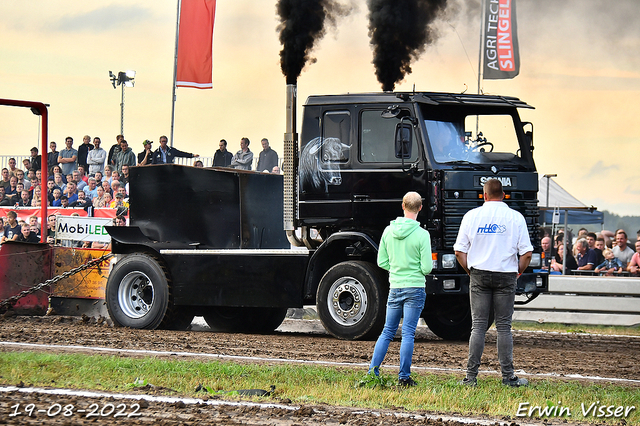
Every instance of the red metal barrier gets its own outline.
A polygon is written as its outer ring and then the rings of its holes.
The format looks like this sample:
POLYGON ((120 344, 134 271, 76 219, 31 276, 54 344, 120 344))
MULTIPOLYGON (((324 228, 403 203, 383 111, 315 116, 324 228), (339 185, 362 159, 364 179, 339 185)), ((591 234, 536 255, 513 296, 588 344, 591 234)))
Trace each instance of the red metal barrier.
MULTIPOLYGON (((0 301, 5 300, 54 277, 91 261, 105 254, 105 250, 60 247, 43 244, 9 242, 0 246, 0 301)), ((49 296, 58 300, 57 308, 58 314, 77 315, 83 313, 81 308, 64 311, 60 309, 63 300, 68 306, 79 306, 83 300, 90 304, 103 299, 109 271, 109 260, 45 287, 36 293, 20 298, 11 309, 20 315, 45 315, 49 306, 49 296)))
MULTIPOLYGON (((47 280, 52 277, 52 248, 47 244, 8 242, 0 246, 0 300, 4 300, 47 280)), ((48 308, 49 287, 45 287, 44 289, 35 293, 22 298, 17 301, 13 308, 16 313, 22 315, 44 315, 48 308)))

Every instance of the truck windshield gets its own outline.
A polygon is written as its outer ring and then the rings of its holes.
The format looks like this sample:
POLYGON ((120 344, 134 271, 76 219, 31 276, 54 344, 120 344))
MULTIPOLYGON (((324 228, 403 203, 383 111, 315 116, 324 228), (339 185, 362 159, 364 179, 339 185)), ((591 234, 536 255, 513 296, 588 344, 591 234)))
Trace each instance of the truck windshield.
POLYGON ((449 121, 425 119, 424 121, 429 142, 435 161, 439 163, 455 163, 466 162, 476 164, 493 164, 497 162, 506 162, 520 164, 527 163, 520 155, 521 151, 517 135, 515 131, 513 118, 509 115, 484 115, 479 117, 478 128, 476 133, 477 115, 469 115, 458 121, 449 121))

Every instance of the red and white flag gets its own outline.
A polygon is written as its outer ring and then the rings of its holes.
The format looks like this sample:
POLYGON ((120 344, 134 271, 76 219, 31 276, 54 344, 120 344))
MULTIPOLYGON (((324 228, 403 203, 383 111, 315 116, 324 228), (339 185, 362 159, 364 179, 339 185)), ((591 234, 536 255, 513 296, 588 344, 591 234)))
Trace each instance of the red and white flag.
POLYGON ((178 51, 176 77, 176 87, 190 87, 204 89, 212 89, 212 45, 216 0, 182 0, 181 5, 178 42, 178 51))

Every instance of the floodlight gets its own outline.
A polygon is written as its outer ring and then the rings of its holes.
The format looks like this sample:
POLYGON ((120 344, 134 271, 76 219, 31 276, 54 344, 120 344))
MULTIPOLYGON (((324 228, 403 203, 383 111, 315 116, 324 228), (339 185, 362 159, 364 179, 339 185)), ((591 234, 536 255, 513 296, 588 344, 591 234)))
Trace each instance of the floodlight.
POLYGON ((120 71, 116 76, 112 71, 109 71, 109 76, 112 83, 114 90, 117 86, 121 86, 121 126, 120 133, 124 134, 123 124, 124 118, 124 87, 134 87, 134 79, 137 71, 132 70, 128 70, 125 72, 120 71))

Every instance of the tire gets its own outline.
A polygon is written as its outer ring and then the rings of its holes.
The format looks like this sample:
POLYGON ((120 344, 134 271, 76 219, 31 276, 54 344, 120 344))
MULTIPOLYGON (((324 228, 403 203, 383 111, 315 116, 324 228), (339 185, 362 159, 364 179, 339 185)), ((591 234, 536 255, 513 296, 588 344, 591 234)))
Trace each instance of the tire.
POLYGON ((385 277, 378 268, 371 263, 360 261, 347 261, 335 265, 324 274, 317 289, 316 301, 318 314, 325 328, 332 335, 343 340, 370 339, 376 339, 382 330, 385 320, 385 310, 387 290, 385 277))
POLYGON ((472 323, 470 308, 465 309, 453 310, 439 314, 425 314, 423 317, 429 329, 437 336, 445 340, 458 341, 456 340, 468 341, 470 336, 472 323))
MULTIPOLYGON (((468 304, 460 304, 451 306, 448 310, 441 309, 438 313, 424 314, 422 315, 429 329, 436 335, 444 340, 457 341, 468 341, 471 335, 472 323, 471 309, 468 304)), ((491 310, 487 327, 490 328, 494 320, 494 312, 491 310)))
POLYGON ((163 322, 160 327, 169 330, 187 330, 191 324, 194 318, 194 314, 188 312, 189 307, 181 306, 179 307, 174 307, 173 312, 169 315, 166 316, 163 322))
POLYGON ((164 269, 155 258, 145 254, 131 254, 118 261, 111 272, 108 279, 105 292, 105 297, 109 315, 116 325, 140 329, 155 329, 161 326, 164 320, 171 320, 167 315, 170 297, 169 283, 164 269))
POLYGON ((283 321, 287 312, 287 308, 246 307, 208 307, 204 318, 211 329, 216 332, 267 333, 273 332, 283 321))

